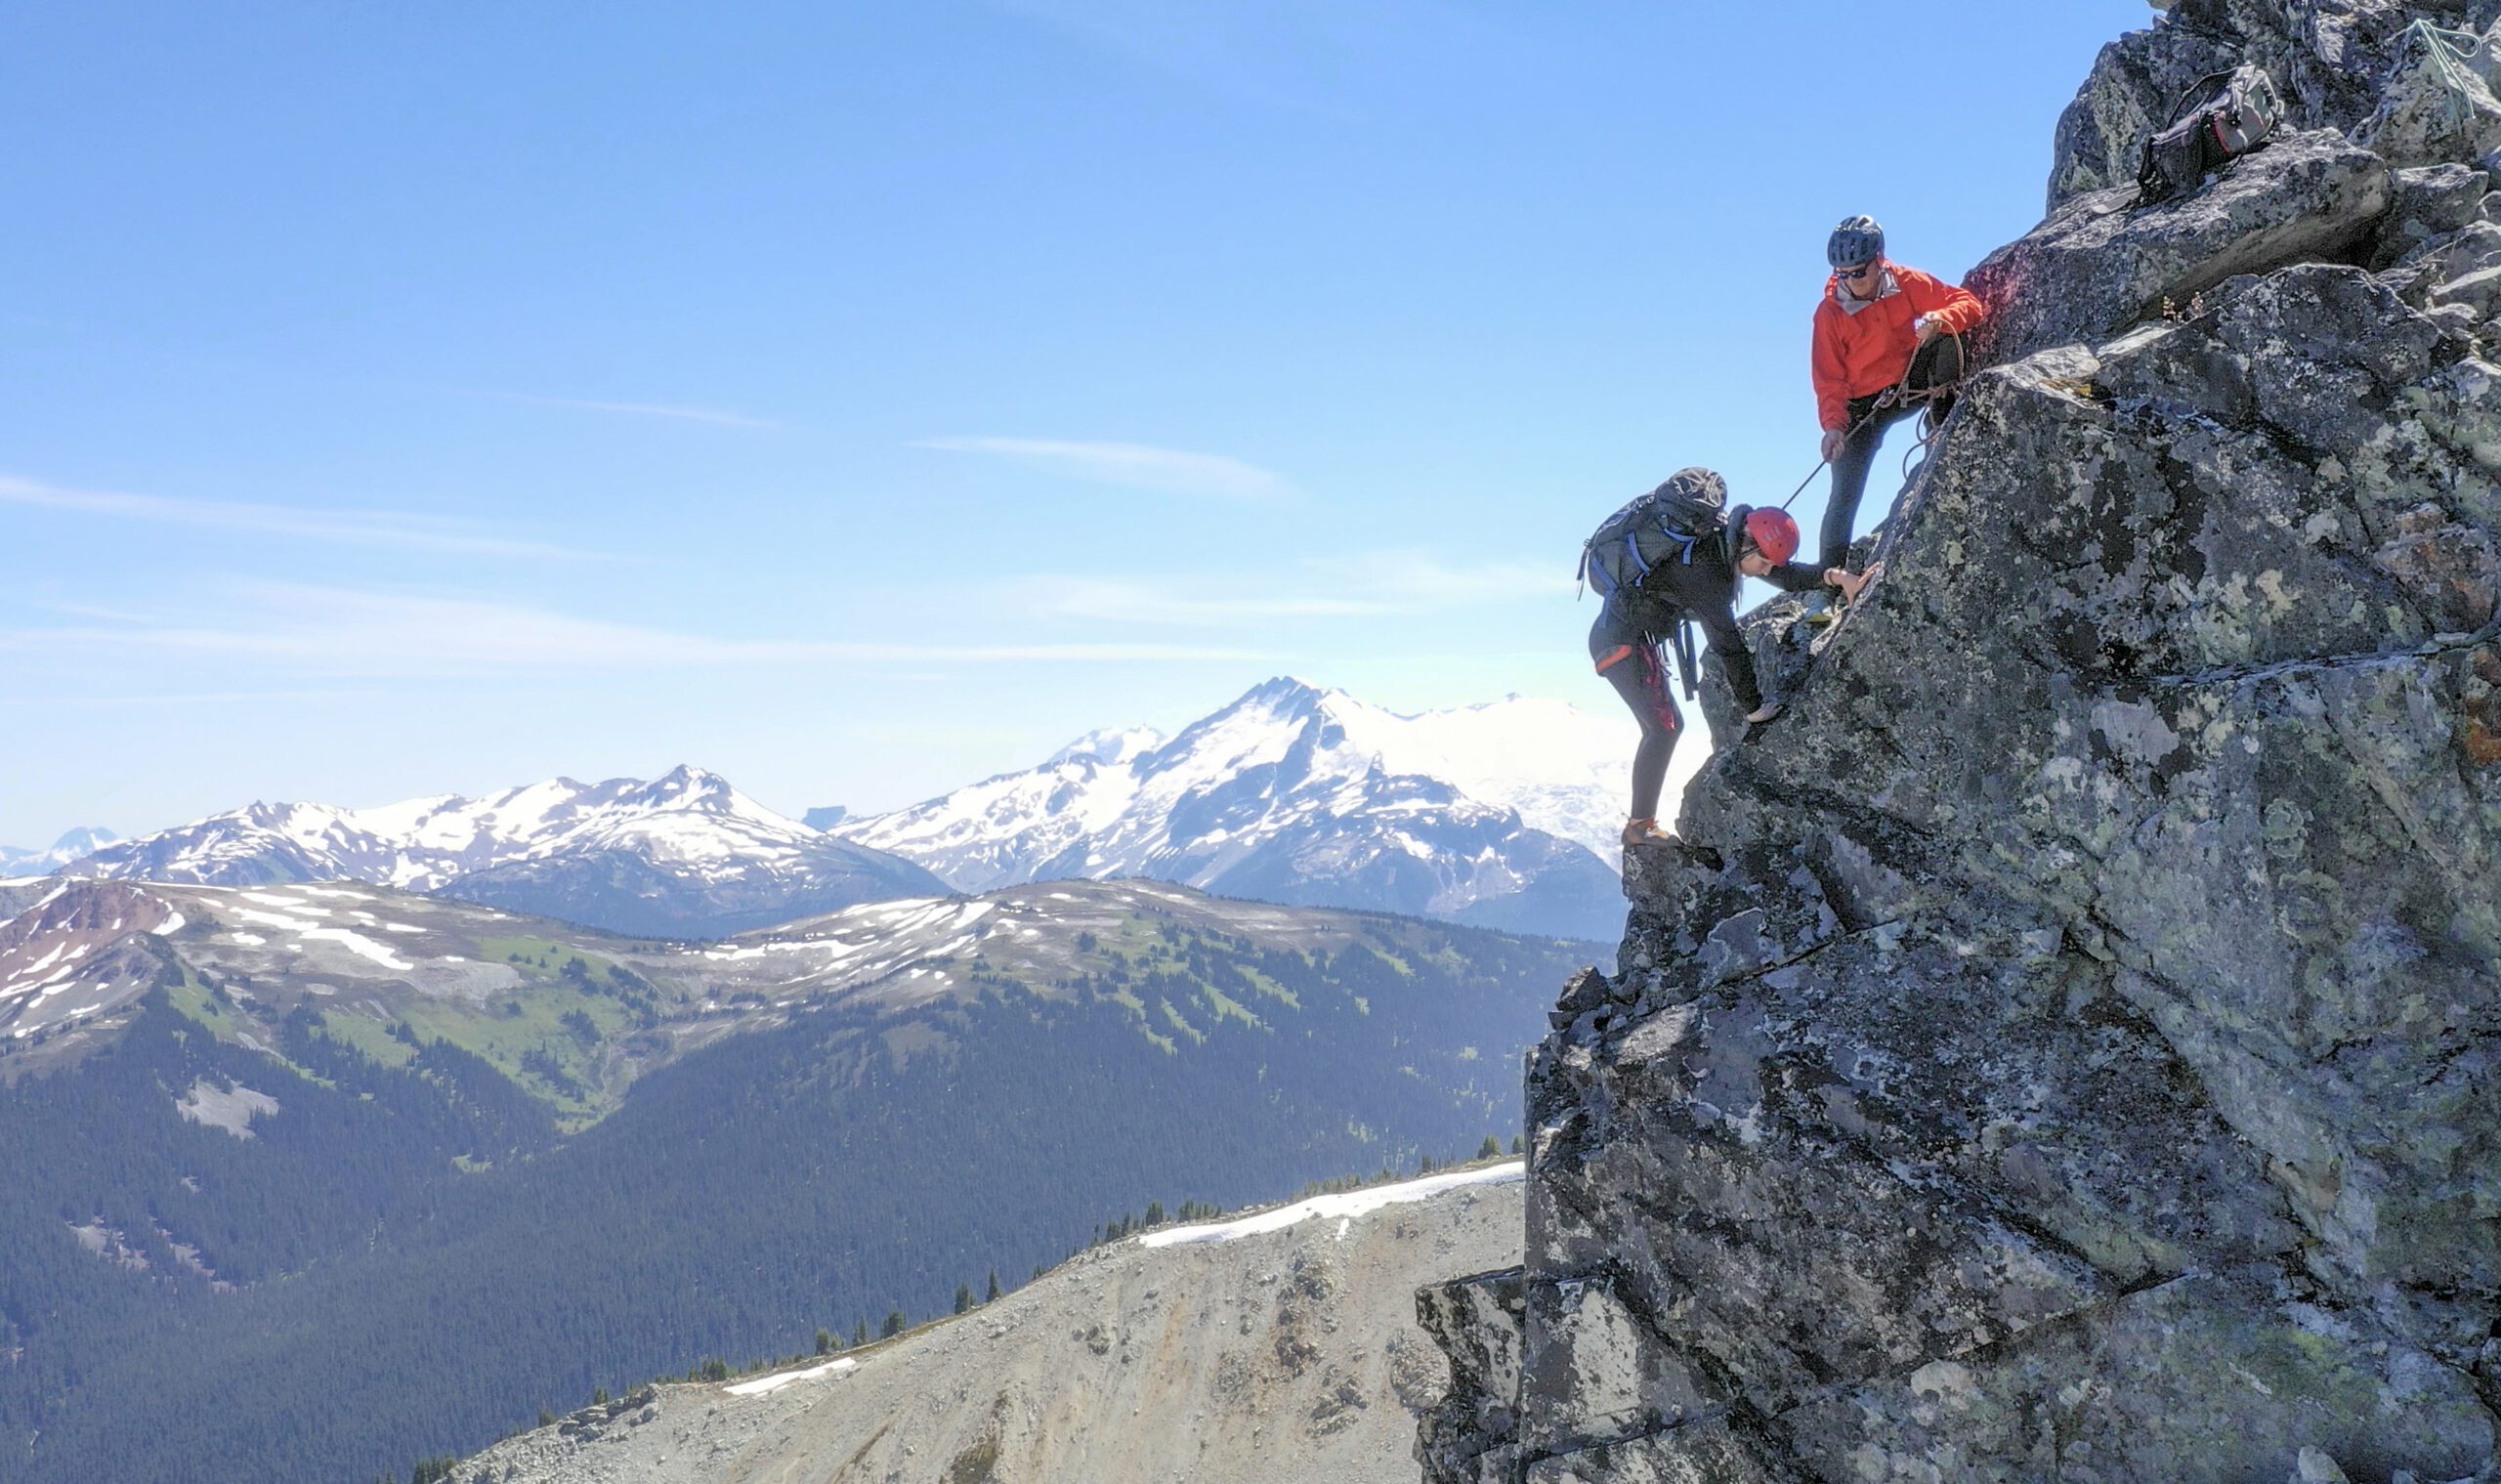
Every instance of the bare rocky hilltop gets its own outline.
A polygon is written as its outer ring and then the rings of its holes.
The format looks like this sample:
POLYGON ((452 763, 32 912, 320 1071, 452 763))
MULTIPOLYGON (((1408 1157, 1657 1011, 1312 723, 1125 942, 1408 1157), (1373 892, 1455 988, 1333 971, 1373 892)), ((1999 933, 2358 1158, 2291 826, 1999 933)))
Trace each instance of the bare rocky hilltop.
POLYGON ((1522 1219, 1520 1166, 1515 1162, 1327 1197, 1259 1215, 1152 1231, 1082 1254, 1018 1291, 946 1322, 844 1355, 733 1381, 654 1386, 496 1446, 453 1468, 454 1484, 733 1484, 804 1480, 817 1484, 1369 1484, 1416 1475, 1411 1451, 1418 1415, 1445 1390, 1450 1376, 1435 1346, 1417 1329, 1412 1296, 1420 1281, 1517 1260, 1522 1219))
POLYGON ((1529 1070, 1531 1162, 1524 1267, 1427 1289, 1420 1300, 1461 1378, 1419 1445, 1436 1484, 1946 1484, 1950 1481, 2259 1484, 2501 1479, 2501 4, 2186 0, 2105 51, 2060 129, 2051 218, 1970 276, 1992 311, 1983 364, 1881 544, 1887 574, 1820 636, 1789 600, 1757 614, 1751 634, 1791 706, 1765 733, 1717 756, 1686 796, 1676 847, 1636 861, 1620 976, 1576 978, 1529 1070), (2182 200, 2138 209, 2113 177, 2190 78, 2244 59, 2267 64, 2296 106, 2286 132, 2182 200))

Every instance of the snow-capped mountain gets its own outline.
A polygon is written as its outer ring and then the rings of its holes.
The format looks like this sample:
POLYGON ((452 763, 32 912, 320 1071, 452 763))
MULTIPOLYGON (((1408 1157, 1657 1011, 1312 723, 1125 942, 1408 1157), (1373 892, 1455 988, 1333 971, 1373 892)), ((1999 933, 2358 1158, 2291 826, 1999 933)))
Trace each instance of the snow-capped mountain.
POLYGON ((112 830, 92 827, 83 827, 64 832, 47 851, 0 846, 0 877, 43 875, 115 842, 119 838, 112 830))
POLYGON ((988 780, 902 811, 841 823, 845 837, 919 862, 961 890, 979 891, 1039 879, 1139 875, 1231 895, 1427 914, 1514 928, 1600 938, 1621 930, 1621 908, 1612 861, 1630 732, 1554 701, 1518 699, 1406 717, 1290 677, 1269 681, 1167 740, 1147 729, 1091 733, 1036 768, 988 780))
POLYGON ((230 885, 349 880, 445 894, 629 933, 714 936, 862 902, 947 891, 945 883, 909 862, 822 833, 766 809, 710 773, 683 765, 657 781, 617 779, 589 785, 561 778, 479 798, 434 796, 360 810, 312 803, 259 804, 106 847, 61 868, 62 874, 230 885))

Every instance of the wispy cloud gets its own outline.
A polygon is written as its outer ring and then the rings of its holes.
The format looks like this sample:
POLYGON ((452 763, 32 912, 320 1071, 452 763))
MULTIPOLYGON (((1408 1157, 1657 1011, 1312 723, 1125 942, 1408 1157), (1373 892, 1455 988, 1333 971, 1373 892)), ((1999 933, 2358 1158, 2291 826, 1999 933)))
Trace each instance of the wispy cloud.
POLYGON ((1232 5, 1222 0, 1006 0, 1008 7, 1197 87, 1270 106, 1348 121, 1361 115, 1345 104, 1343 87, 1327 87, 1322 79, 1339 71, 1348 53, 1359 49, 1362 22, 1341 0, 1297 0, 1254 6, 1232 5))
POLYGON ((1118 578, 1041 576, 1026 579, 1017 590, 1029 611, 1050 616, 1207 628, 1304 619, 1327 619, 1419 613, 1571 593, 1571 577, 1542 564, 1501 563, 1454 566, 1418 551, 1377 551, 1308 559, 1288 574, 1264 578, 1232 573, 1152 583, 1118 578))
POLYGON ((1308 558, 1302 566, 1344 589, 1366 591, 1408 607, 1441 607, 1567 594, 1573 590, 1574 582, 1569 562, 1490 562, 1454 566, 1426 553, 1410 550, 1383 550, 1308 558))
POLYGON ((1065 476, 1116 486, 1199 498, 1261 502, 1290 492, 1292 486, 1280 475, 1232 457, 1117 442, 1081 442, 996 437, 948 437, 917 441, 915 447, 1005 457, 1065 476))
POLYGON ((848 664, 1237 660, 1260 657, 1254 652, 1169 643, 1033 643, 957 645, 825 638, 729 639, 581 617, 492 599, 291 585, 256 585, 239 591, 241 611, 208 617, 169 615, 139 623, 0 630, 0 649, 85 647, 206 657, 330 677, 848 664))
POLYGON ((585 558, 594 554, 493 534, 469 523, 403 512, 319 509, 73 488, 27 479, 0 476, 0 503, 165 525, 228 529, 306 540, 455 554, 530 558, 585 558))
POLYGON ((1028 585, 1035 610, 1055 616, 1087 618, 1125 623, 1215 626, 1281 619, 1359 616, 1390 612, 1391 606, 1376 600, 1353 597, 1285 593, 1206 598, 1186 595, 1166 587, 1123 581, 1082 578, 1041 578, 1028 585))
POLYGON ((607 401, 495 391, 471 391, 469 395, 511 402, 749 429, 772 429, 781 425, 770 420, 719 409, 673 404, 607 401))

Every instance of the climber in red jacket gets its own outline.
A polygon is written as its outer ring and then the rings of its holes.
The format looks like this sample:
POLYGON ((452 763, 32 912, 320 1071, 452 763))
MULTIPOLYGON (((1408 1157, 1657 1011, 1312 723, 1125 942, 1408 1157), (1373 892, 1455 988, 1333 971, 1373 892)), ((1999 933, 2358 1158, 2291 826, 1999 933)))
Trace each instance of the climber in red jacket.
POLYGON ((1962 376, 1962 356, 1955 337, 1976 325, 1986 313, 1978 300, 1961 287, 1886 258, 1884 231, 1872 218, 1859 214, 1841 223, 1828 238, 1827 255, 1832 271, 1813 318, 1811 370, 1823 434, 1821 452, 1834 471, 1821 530, 1821 566, 1844 567, 1868 474, 1886 432, 1892 424, 1920 410, 1918 399, 1879 405, 1880 396, 1907 380, 1913 392, 1949 387, 1962 376))

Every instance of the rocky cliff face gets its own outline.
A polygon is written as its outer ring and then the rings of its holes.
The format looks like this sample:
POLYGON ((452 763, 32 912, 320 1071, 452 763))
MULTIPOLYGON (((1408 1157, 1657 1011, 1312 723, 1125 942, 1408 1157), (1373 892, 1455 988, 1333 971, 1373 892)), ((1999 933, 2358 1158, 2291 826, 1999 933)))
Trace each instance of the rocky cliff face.
POLYGON ((1774 728, 1717 758, 1687 795, 1677 849, 1635 857, 1621 976, 1576 978, 1528 1072, 1532 1163, 1525 1267, 1429 1289, 1419 1299, 1457 1378, 1418 1447, 1435 1482, 2501 1480, 2501 196, 2492 195, 2501 6, 2190 1, 2106 52, 2060 130, 2054 216, 1971 276, 1997 317, 1989 360, 1882 540, 1888 573, 1841 623, 1813 638, 1786 600, 1751 619, 1759 657, 1792 704, 1774 728), (2160 112, 2174 82, 2245 55, 2274 66, 2309 122, 2180 202, 2132 212, 2099 164, 2141 131, 2113 99, 2160 112))

